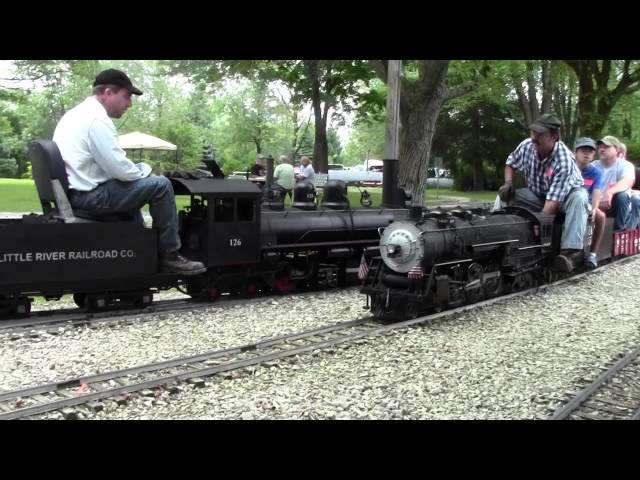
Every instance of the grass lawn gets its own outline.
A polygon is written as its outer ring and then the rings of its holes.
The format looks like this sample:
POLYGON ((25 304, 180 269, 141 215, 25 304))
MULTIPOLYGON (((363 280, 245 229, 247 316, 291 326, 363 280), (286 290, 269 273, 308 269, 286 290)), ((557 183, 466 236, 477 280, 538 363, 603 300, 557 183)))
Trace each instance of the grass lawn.
MULTIPOLYGON (((41 208, 34 182, 29 179, 12 179, 0 178, 0 212, 30 212, 41 213, 41 208)), ((446 202, 446 197, 463 197, 473 201, 494 201, 497 192, 488 191, 466 192, 444 189, 437 190, 431 189, 427 191, 426 198, 430 205, 441 199, 446 202)), ((382 198, 382 189, 379 187, 365 188, 371 195, 373 206, 380 206, 382 198)), ((360 206, 360 191, 354 187, 349 187, 348 193, 351 204, 355 207, 360 206)), ((189 204, 189 196, 177 196, 177 203, 179 209, 189 204)), ((285 201, 285 206, 290 205, 288 196, 285 201)))

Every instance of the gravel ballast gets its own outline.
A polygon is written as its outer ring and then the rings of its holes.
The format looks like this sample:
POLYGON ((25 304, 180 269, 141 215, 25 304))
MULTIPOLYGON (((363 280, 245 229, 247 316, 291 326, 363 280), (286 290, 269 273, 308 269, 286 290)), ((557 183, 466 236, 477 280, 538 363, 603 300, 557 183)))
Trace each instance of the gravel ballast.
MULTIPOLYGON (((640 341, 640 304, 633 299, 634 292, 640 291, 640 258, 600 269, 583 278, 539 293, 480 308, 418 328, 407 329, 359 343, 246 371, 241 374, 211 377, 202 389, 185 385, 181 394, 134 398, 127 407, 108 402, 100 413, 83 412, 84 418, 134 419, 526 419, 544 417, 562 394, 572 389, 581 378, 593 378, 615 355, 640 341)), ((110 329, 74 329, 60 335, 14 340, 0 338, 0 389, 11 389, 73 375, 93 373, 241 344, 267 337, 361 317, 365 297, 355 291, 327 292, 300 300, 289 296, 241 307, 214 307, 206 312, 178 314, 174 318, 110 329)), ((39 418, 61 418, 59 413, 50 413, 39 418)))

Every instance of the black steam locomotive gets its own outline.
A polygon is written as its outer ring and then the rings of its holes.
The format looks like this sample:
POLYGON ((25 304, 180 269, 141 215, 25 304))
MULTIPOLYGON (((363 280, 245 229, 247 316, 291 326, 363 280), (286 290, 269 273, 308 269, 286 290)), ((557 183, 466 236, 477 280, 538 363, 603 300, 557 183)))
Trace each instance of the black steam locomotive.
POLYGON ((159 290, 178 287, 195 298, 214 300, 226 293, 251 295, 260 291, 287 292, 296 287, 355 283, 360 257, 370 248, 377 249, 378 229, 406 217, 406 210, 400 206, 396 196, 386 203, 388 208, 351 208, 343 182, 328 182, 324 187, 323 204, 317 207, 314 185, 302 182, 296 186, 292 208, 284 209, 283 202, 267 186, 265 192, 246 179, 226 179, 214 161, 208 165, 212 174, 204 179, 185 174, 171 179, 176 195, 189 195, 190 205, 179 213, 182 254, 191 259, 202 261, 207 267, 206 273, 190 277, 161 273, 158 266, 157 232, 144 227, 120 212, 82 212, 71 209, 66 195, 68 187, 63 161, 54 142, 46 140, 31 142, 28 155, 32 163, 34 178, 44 213, 27 215, 21 218, 0 220, 0 317, 29 314, 31 302, 30 295, 41 295, 52 300, 70 292, 79 306, 95 309, 118 305, 146 306, 159 290))
MULTIPOLYGON (((554 269, 552 260, 558 253, 564 218, 563 213, 556 216, 532 212, 524 208, 510 207, 502 211, 490 213, 488 208, 459 208, 448 210, 437 209, 413 212, 410 219, 395 222, 385 229, 380 238, 379 254, 362 267, 366 274, 360 291, 367 295, 367 303, 376 317, 397 320, 476 302, 510 292, 518 291, 557 279, 562 273, 554 269)), ((597 253, 599 261, 640 253, 640 229, 613 233, 613 218, 607 218, 602 242, 597 253)), ((589 246, 592 232, 589 227, 585 242, 589 246)))

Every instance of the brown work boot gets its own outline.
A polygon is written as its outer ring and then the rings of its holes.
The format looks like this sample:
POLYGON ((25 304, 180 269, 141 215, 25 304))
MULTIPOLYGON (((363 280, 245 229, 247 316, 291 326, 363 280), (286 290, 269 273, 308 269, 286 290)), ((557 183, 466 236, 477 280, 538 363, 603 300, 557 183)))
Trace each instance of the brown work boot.
POLYGON ((189 260, 177 252, 169 252, 160 258, 160 268, 163 273, 171 273, 185 275, 197 275, 206 272, 206 268, 203 263, 189 260))
POLYGON ((561 271, 568 273, 572 272, 577 265, 581 265, 584 260, 584 251, 581 249, 565 249, 560 252, 559 255, 554 258, 553 263, 554 267, 561 271))

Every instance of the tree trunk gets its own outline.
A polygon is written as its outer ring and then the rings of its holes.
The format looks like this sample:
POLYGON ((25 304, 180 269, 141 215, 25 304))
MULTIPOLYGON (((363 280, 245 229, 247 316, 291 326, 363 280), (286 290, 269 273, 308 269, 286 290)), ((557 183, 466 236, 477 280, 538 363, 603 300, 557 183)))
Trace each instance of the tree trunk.
MULTIPOLYGON (((399 176, 398 181, 399 186, 412 194, 412 201, 415 206, 423 205, 427 182, 427 168, 431 153, 432 142, 439 113, 444 102, 448 99, 467 93, 472 87, 471 83, 458 86, 454 91, 448 91, 446 83, 449 64, 449 60, 419 60, 418 65, 418 80, 401 79, 400 118, 399 176)), ((371 60, 370 63, 380 79, 386 83, 388 70, 387 60, 371 60)))
POLYGON ((321 98, 319 60, 304 60, 305 66, 310 78, 312 87, 311 92, 311 96, 315 120, 315 136, 313 154, 313 166, 315 171, 321 173, 327 173, 328 169, 328 150, 326 126, 327 114, 329 107, 327 103, 322 104, 321 98))
MULTIPOLYGON (((469 160, 472 167, 472 190, 476 191, 484 189, 484 173, 482 157, 476 149, 471 150, 471 157, 469 160)), ((481 125, 481 113, 479 109, 476 109, 473 114, 472 125, 473 130, 477 136, 476 138, 481 138, 482 134, 481 125)))
POLYGON ((580 135, 595 138, 600 137, 610 114, 617 102, 622 96, 630 94, 640 89, 640 68, 635 68, 632 72, 630 60, 619 61, 607 60, 565 60, 577 75, 579 87, 579 93, 577 122, 580 135))
POLYGON ((326 124, 326 117, 322 118, 322 112, 315 114, 315 126, 316 130, 313 153, 313 162, 314 170, 319 173, 328 173, 328 148, 326 124))
POLYGON ((295 159, 295 155, 298 149, 298 134, 300 129, 300 125, 298 123, 298 113, 295 109, 291 109, 291 118, 293 125, 293 130, 291 140, 291 145, 290 158, 292 163, 295 159))
POLYGON ((400 138, 400 144, 399 185, 412 193, 414 205, 423 205, 425 192, 427 187, 427 167, 430 159, 432 143, 438 117, 441 108, 446 98, 446 79, 448 67, 448 61, 445 66, 429 74, 436 76, 427 85, 421 84, 412 85, 405 81, 402 86, 402 96, 400 110, 401 125, 400 138))

